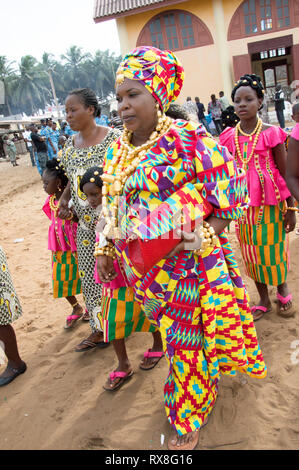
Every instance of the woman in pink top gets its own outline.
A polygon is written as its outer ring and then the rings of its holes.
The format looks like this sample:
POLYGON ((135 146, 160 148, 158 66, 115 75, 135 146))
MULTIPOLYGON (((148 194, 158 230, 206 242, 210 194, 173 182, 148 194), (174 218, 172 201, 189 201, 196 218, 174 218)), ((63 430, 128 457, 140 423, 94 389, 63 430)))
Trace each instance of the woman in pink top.
POLYGON ((264 89, 259 76, 254 75, 245 75, 236 83, 232 93, 235 111, 240 120, 235 128, 227 128, 220 136, 220 143, 228 148, 236 160, 238 166, 246 170, 250 203, 247 211, 243 218, 238 221, 237 232, 245 265, 246 272, 255 282, 260 298, 257 304, 252 308, 253 320, 257 320, 272 309, 267 285, 277 286, 277 313, 285 317, 293 316, 292 297, 287 287, 286 279, 289 268, 289 258, 288 233, 295 228, 295 219, 294 212, 287 210, 287 206, 293 206, 293 200, 285 182, 286 162, 286 155, 284 143, 287 136, 285 132, 280 128, 263 123, 257 114, 262 105, 264 93, 264 89))
MULTIPOLYGON (((287 169, 287 178, 286 178, 289 190, 295 198, 297 202, 297 207, 299 200, 299 103, 293 104, 292 113, 292 117, 296 124, 291 133, 289 140, 288 148, 287 169)), ((297 229, 295 234, 299 235, 299 229, 297 229)))
POLYGON ((65 327, 67 329, 71 328, 83 315, 83 309, 78 302, 75 296, 82 292, 80 279, 78 269, 76 240, 77 224, 73 219, 67 220, 60 219, 58 215, 59 199, 68 182, 68 181, 56 158, 48 161, 42 176, 44 189, 49 195, 42 209, 51 221, 48 234, 48 248, 52 253, 52 269, 53 291, 54 298, 58 298, 65 297, 72 307, 73 310, 71 315, 67 316, 65 327))

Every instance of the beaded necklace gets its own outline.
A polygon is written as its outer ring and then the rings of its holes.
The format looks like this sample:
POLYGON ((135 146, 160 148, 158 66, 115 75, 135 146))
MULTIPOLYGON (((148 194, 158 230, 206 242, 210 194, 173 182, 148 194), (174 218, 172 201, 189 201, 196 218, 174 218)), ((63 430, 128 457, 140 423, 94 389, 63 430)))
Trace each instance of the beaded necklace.
POLYGON ((111 238, 120 238, 120 233, 118 227, 118 220, 119 198, 122 193, 127 180, 134 172, 150 148, 152 148, 161 137, 168 132, 172 124, 172 119, 163 114, 158 109, 158 123, 155 131, 150 136, 149 140, 142 145, 137 147, 132 147, 130 143, 132 135, 126 128, 120 140, 120 147, 116 155, 113 157, 107 170, 101 177, 104 183, 102 190, 102 214, 106 221, 106 225, 103 231, 104 236, 111 238), (108 211, 108 195, 112 197, 112 201, 108 211))
MULTIPOLYGON (((56 199, 56 195, 54 194, 50 196, 49 201, 49 205, 54 214, 54 228, 56 236, 57 241, 61 249, 60 236, 59 238, 58 225, 59 200, 57 204, 55 204, 56 199)), ((71 221, 73 217, 73 215, 72 215, 66 219, 71 221)), ((71 227, 73 233, 73 222, 71 222, 71 227)), ((62 223, 64 226, 64 219, 62 223)), ((73 235, 74 237, 74 232, 73 235)))
POLYGON ((235 129, 235 145, 237 154, 239 158, 242 163, 242 168, 245 170, 249 169, 248 168, 248 164, 254 154, 255 149, 263 126, 262 119, 258 118, 257 126, 251 134, 246 134, 241 131, 240 122, 237 125, 235 129), (242 154, 240 147, 239 141, 239 137, 238 135, 240 131, 243 135, 250 136, 251 141, 253 136, 255 132, 254 142, 253 143, 251 152, 249 156, 247 156, 247 145, 246 148, 246 152, 242 154))

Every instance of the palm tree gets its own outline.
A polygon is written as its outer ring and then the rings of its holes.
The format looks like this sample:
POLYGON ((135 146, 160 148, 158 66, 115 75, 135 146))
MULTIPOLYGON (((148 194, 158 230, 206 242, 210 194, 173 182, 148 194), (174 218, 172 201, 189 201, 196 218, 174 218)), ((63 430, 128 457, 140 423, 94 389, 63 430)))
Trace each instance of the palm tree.
POLYGON ((94 89, 98 96, 104 98, 114 93, 115 75, 118 66, 121 60, 121 57, 114 57, 114 53, 110 54, 109 50, 103 51, 99 50, 95 52, 94 56, 84 63, 84 67, 92 80, 90 87, 94 89))
POLYGON ((72 88, 76 88, 87 87, 86 83, 88 82, 88 72, 87 74, 83 67, 84 62, 88 60, 92 56, 88 53, 82 52, 82 48, 75 46, 71 46, 64 55, 61 55, 61 59, 64 61, 64 65, 66 69, 68 77, 67 82, 69 86, 69 90, 72 88))
POLYGON ((32 114, 40 107, 44 107, 46 104, 50 97, 50 93, 49 88, 45 85, 45 81, 47 78, 46 72, 42 70, 37 61, 32 55, 23 56, 19 65, 19 73, 14 94, 14 99, 22 106, 32 114))
POLYGON ((5 56, 0 56, 0 81, 2 81, 3 85, 4 101, 3 99, 4 112, 5 114, 5 106, 9 115, 12 114, 11 107, 11 102, 12 86, 13 80, 15 76, 14 62, 9 62, 5 56))

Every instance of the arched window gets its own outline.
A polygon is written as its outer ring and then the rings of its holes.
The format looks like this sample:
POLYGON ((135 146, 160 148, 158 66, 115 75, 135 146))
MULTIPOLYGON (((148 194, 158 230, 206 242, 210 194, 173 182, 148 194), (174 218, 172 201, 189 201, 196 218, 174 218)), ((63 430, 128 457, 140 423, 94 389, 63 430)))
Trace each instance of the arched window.
POLYGON ((167 49, 172 51, 204 46, 209 44, 213 44, 213 39, 209 30, 205 24, 201 20, 191 13, 181 10, 174 10, 164 12, 154 17, 145 25, 140 34, 137 41, 137 46, 147 45, 156 47, 163 50, 167 49))
POLYGON ((267 33, 268 32, 278 31, 299 25, 299 0, 247 0, 242 2, 233 16, 229 27, 228 40, 238 39, 244 37, 267 33))

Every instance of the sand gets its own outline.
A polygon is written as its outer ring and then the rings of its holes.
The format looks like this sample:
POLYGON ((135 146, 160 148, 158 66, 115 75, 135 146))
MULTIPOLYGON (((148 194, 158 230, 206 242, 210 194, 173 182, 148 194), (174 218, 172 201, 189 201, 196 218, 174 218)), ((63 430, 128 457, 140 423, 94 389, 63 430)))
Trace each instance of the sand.
MULTIPOLYGON (((74 347, 90 333, 88 323, 81 322, 74 330, 66 331, 62 328, 69 309, 66 299, 52 299, 50 254, 47 250, 48 220, 40 210, 46 197, 36 169, 30 166, 29 155, 19 159, 20 166, 15 168, 8 163, 0 163, 1 184, 0 189, 0 243, 5 249, 16 289, 23 307, 23 315, 14 325, 21 355, 28 365, 28 371, 6 387, 0 388, 0 449, 24 450, 67 449, 136 449, 164 449, 171 430, 166 418, 163 403, 163 383, 167 373, 166 360, 162 359, 153 371, 141 371, 138 366, 144 351, 151 346, 150 334, 140 333, 132 335, 127 341, 128 351, 135 373, 131 380, 116 393, 104 392, 103 385, 116 363, 112 347, 81 353, 74 352, 74 347), (165 443, 161 446, 161 435, 165 435, 165 443), (14 239, 23 239, 22 243, 14 243, 14 239)), ((200 433, 199 449, 299 449, 299 313, 295 318, 281 319, 274 311, 256 323, 259 340, 268 369, 267 379, 256 380, 239 375, 233 378, 223 377, 220 382, 219 397, 208 424, 200 433)), ((292 233, 290 246, 292 265, 288 280, 295 302, 299 307, 298 270, 299 237, 292 233)), ((252 303, 258 299, 253 282, 244 275, 252 303)), ((233 231, 230 236, 243 273, 239 249, 233 231)), ((271 288, 272 301, 275 297, 275 289, 271 288)), ((2 364, 0 373, 5 369, 2 364)))

